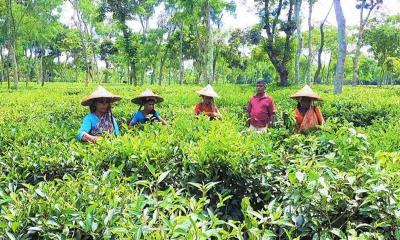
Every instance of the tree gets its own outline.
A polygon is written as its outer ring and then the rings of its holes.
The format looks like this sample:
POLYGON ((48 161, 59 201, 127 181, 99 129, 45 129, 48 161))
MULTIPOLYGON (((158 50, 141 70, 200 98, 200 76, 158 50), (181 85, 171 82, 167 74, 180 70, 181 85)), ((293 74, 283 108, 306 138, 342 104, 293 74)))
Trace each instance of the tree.
POLYGON ((361 10, 360 11, 360 21, 359 30, 357 36, 357 42, 355 52, 353 59, 353 76, 352 85, 357 85, 358 81, 358 62, 360 54, 360 50, 363 44, 364 40, 364 31, 371 13, 374 9, 378 9, 379 7, 383 2, 383 0, 357 0, 358 4, 357 2, 356 8, 361 10), (364 10, 368 11, 365 17, 364 15, 364 10))
POLYGON ((115 47, 113 42, 108 38, 104 38, 106 39, 103 39, 100 45, 100 59, 104 61, 106 66, 105 73, 104 82, 108 82, 109 76, 109 70, 111 66, 111 64, 110 60, 111 56, 117 52, 117 48, 115 47))
POLYGON ((9 62, 13 64, 14 70, 14 87, 18 90, 19 74, 16 49, 17 39, 16 41, 17 36, 16 25, 14 16, 13 11, 12 0, 7 0, 7 8, 8 12, 7 25, 7 47, 9 52, 8 54, 9 62))
POLYGON ((321 78, 320 73, 322 66, 321 56, 322 54, 325 42, 324 25, 330 13, 333 6, 333 1, 331 5, 327 14, 321 23, 319 29, 320 27, 320 46, 318 52, 317 70, 316 71, 314 77, 314 83, 321 83, 321 78))
POLYGON ((263 3, 263 20, 262 20, 267 36, 265 47, 265 49, 275 68, 279 75, 280 79, 279 85, 286 86, 289 84, 288 79, 289 73, 288 66, 291 56, 291 39, 293 34, 296 29, 296 23, 293 14, 294 0, 282 0, 276 1, 264 0, 260 3, 263 3), (276 31, 282 31, 284 34, 284 42, 283 46, 278 43, 281 34, 276 31), (281 18, 285 9, 287 12, 285 20, 281 18), (283 53, 281 50, 282 46, 283 48, 283 53))
POLYGON ((308 68, 307 81, 306 79, 307 84, 309 84, 311 83, 312 73, 312 62, 313 58, 312 49, 312 30, 313 28, 311 20, 312 18, 312 14, 313 4, 317 1, 315 0, 308 0, 309 13, 308 18, 308 68))
POLYGON ((340 94, 342 91, 342 87, 344 79, 344 64, 345 62, 347 45, 346 44, 346 24, 342 9, 340 0, 334 0, 334 5, 337 24, 338 30, 338 56, 335 74, 334 89, 334 94, 340 94))
POLYGON ((301 18, 300 14, 301 12, 301 8, 302 0, 295 0, 295 19, 296 23, 297 41, 297 48, 295 62, 295 82, 297 83, 299 82, 300 68, 300 59, 302 48, 302 41, 301 22, 301 18))
MULTIPOLYGON (((9 79, 6 70, 8 69, 6 65, 7 62, 5 57, 3 54, 3 50, 5 49, 7 41, 7 29, 8 31, 6 24, 1 24, 0 25, 0 66, 1 70, 0 75, 0 84, 7 79, 9 79)), ((7 16, 6 11, 7 13, 6 3, 2 1, 1 3, 0 1, 0 22, 2 23, 6 23, 7 19, 7 16)), ((9 84, 9 80, 7 81, 9 84)), ((7 87, 10 88, 10 86, 7 87)))
POLYGON ((365 32, 365 43, 370 47, 369 50, 374 56, 377 60, 379 65, 381 69, 381 78, 383 78, 385 74, 385 70, 384 65, 385 61, 390 57, 396 58, 396 57, 400 56, 400 32, 398 31, 400 24, 400 15, 387 18, 382 21, 375 19, 371 22, 370 26, 365 32))
POLYGON ((100 6, 98 20, 102 22, 106 19, 106 13, 112 13, 112 18, 118 23, 117 25, 122 32, 124 52, 129 74, 129 82, 132 84, 137 85, 137 45, 134 44, 133 35, 127 24, 127 20, 133 20, 138 12, 140 8, 140 4, 144 2, 125 0, 107 0, 100 6))
POLYGON ((69 0, 74 9, 76 14, 76 18, 74 20, 75 27, 79 30, 79 34, 81 42, 81 46, 83 47, 83 52, 86 75, 85 80, 85 84, 87 87, 89 80, 93 80, 93 70, 97 69, 96 51, 93 36, 94 29, 91 22, 94 22, 94 11, 95 7, 92 1, 88 0, 69 0), (89 48, 91 48, 92 57, 89 56, 90 54, 89 48))

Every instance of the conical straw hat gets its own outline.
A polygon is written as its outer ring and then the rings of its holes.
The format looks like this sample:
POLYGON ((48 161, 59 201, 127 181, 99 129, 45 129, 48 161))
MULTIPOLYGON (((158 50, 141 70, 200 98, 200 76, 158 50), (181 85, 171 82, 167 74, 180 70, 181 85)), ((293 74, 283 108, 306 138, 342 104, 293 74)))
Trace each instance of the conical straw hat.
POLYGON ((138 96, 132 99, 131 101, 136 104, 143 105, 146 99, 152 99, 156 102, 154 103, 159 103, 165 100, 160 96, 155 94, 151 91, 152 90, 146 89, 138 96))
POLYGON ((212 98, 217 97, 219 97, 217 93, 214 90, 210 84, 207 85, 207 86, 202 89, 196 92, 199 94, 203 96, 212 97, 212 98))
POLYGON ((107 98, 111 99, 111 102, 115 102, 120 100, 121 98, 120 96, 112 94, 112 93, 108 91, 103 87, 99 85, 91 94, 83 99, 82 98, 81 105, 85 106, 89 106, 91 104, 92 100, 99 98, 107 98))
POLYGON ((315 100, 322 100, 322 98, 318 95, 311 89, 309 85, 305 85, 304 87, 292 95, 291 98, 298 100, 300 99, 298 98, 306 97, 311 98, 315 100))

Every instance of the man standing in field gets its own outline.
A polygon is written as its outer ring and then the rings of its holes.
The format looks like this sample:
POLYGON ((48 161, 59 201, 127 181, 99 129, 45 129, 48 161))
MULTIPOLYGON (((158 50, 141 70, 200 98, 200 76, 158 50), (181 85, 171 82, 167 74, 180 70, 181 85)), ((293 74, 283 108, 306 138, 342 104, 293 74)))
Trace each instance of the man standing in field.
POLYGON ((250 130, 258 131, 262 132, 267 130, 267 128, 273 124, 275 119, 275 109, 273 100, 270 96, 266 95, 265 91, 266 87, 266 81, 258 81, 256 84, 256 95, 251 97, 247 108, 248 116, 248 120, 247 124, 250 130))

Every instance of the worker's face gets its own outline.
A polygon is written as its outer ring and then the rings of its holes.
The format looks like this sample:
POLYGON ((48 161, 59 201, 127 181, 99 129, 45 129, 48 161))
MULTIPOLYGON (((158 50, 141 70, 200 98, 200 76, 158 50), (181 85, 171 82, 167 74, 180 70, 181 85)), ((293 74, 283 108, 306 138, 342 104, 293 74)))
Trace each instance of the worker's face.
POLYGON ((212 102, 213 98, 206 96, 202 96, 203 100, 203 103, 206 104, 210 104, 212 102))
POLYGON ((100 113, 104 113, 108 112, 111 108, 111 100, 108 98, 100 98, 95 101, 95 103, 96 111, 100 113))
POLYGON ((257 94, 259 94, 264 93, 266 88, 266 84, 260 83, 258 84, 256 84, 256 90, 257 94))
POLYGON ((301 108, 306 109, 307 109, 311 106, 312 100, 310 98, 304 97, 302 98, 301 98, 300 102, 301 108))
POLYGON ((148 113, 152 112, 154 109, 155 101, 148 101, 148 102, 144 104, 144 111, 148 113))

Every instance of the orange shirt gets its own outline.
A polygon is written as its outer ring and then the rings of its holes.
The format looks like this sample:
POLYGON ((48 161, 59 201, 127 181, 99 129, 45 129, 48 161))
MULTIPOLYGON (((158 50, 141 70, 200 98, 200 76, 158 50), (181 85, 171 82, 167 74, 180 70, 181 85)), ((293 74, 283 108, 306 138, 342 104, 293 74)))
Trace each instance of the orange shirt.
MULTIPOLYGON (((306 130, 310 128, 315 127, 316 124, 320 125, 324 124, 325 121, 319 108, 317 107, 312 107, 314 111, 316 118, 317 122, 308 124, 307 129, 303 129, 301 130, 306 130)), ((300 130, 301 127, 304 120, 305 115, 302 115, 298 108, 296 108, 295 111, 296 129, 299 130, 300 130)))
POLYGON ((212 104, 208 104, 206 105, 202 103, 197 103, 199 104, 196 104, 194 111, 196 115, 200 114, 200 113, 204 112, 205 115, 210 116, 211 116, 212 113, 218 113, 219 111, 216 105, 214 105, 214 110, 212 104))

